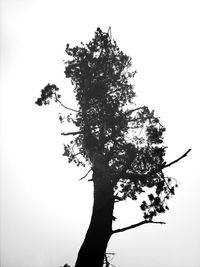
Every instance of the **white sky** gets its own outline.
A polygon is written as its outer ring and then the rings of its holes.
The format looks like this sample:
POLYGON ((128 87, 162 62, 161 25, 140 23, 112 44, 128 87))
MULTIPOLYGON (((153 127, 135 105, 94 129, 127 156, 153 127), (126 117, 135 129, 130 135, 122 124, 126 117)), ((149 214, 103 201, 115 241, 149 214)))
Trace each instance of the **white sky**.
MULTIPOLYGON (((78 179, 84 175, 86 171, 67 164, 67 159, 61 156, 63 149, 63 140, 60 135, 61 127, 58 121, 58 112, 63 110, 53 105, 43 108, 33 105, 42 88, 48 83, 55 83, 64 90, 66 97, 63 101, 68 105, 73 106, 73 94, 69 85, 64 76, 64 50, 67 42, 73 45, 88 41, 93 37, 95 29, 100 26, 105 31, 111 26, 113 36, 122 50, 133 58, 133 66, 138 72, 135 83, 139 103, 144 103, 155 109, 162 122, 166 127, 165 142, 168 147, 166 159, 170 161, 182 155, 187 149, 192 148, 192 152, 183 160, 168 170, 168 174, 177 178, 180 184, 175 197, 169 203, 170 211, 157 219, 168 222, 165 226, 155 225, 147 225, 112 237, 108 251, 117 253, 112 263, 118 267, 200 267, 200 261, 200 212, 199 205, 200 201, 199 146, 199 101, 200 39, 199 35, 200 13, 199 1, 188 0, 116 1, 90 1, 0 0, 0 44, 0 138, 1 210, 1 267, 58 267, 66 263, 73 266, 79 248, 82 242, 89 223, 92 205, 92 184, 85 181, 79 182, 78 179)), ((142 218, 136 204, 131 202, 116 209, 117 227, 139 222, 142 218)))

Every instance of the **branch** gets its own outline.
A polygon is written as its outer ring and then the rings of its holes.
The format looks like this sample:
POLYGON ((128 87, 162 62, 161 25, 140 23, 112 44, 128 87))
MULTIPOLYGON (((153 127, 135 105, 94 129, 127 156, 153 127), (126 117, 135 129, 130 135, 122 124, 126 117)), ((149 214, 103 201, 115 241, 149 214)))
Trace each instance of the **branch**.
POLYGON ((73 154, 73 157, 75 157, 81 154, 81 152, 77 152, 79 153, 73 154))
POLYGON ((118 197, 118 195, 114 195, 114 199, 115 201, 114 202, 116 203, 124 200, 123 199, 122 197, 118 197))
POLYGON ((79 112, 77 110, 70 108, 64 105, 58 98, 56 94, 53 95, 55 95, 55 99, 57 103, 58 101, 60 105, 66 109, 74 112, 79 112))
POLYGON ((165 224, 165 222, 161 222, 149 221, 145 220, 136 224, 131 225, 127 227, 122 228, 112 231, 112 235, 113 234, 126 231, 127 230, 128 230, 141 226, 141 225, 150 223, 157 224, 165 224))
POLYGON ((182 156, 175 160, 169 163, 164 165, 162 168, 163 169, 168 167, 176 163, 182 159, 183 158, 187 156, 187 155, 191 150, 192 149, 188 149, 182 156))
POLYGON ((158 168, 154 170, 151 170, 147 173, 142 175, 134 172, 128 173, 126 173, 127 168, 130 166, 130 162, 124 166, 123 170, 116 176, 116 180, 117 180, 122 177, 124 179, 128 179, 132 180, 132 181, 136 179, 139 180, 144 180, 149 178, 163 170, 163 169, 168 167, 176 163, 182 159, 183 158, 187 156, 187 155, 191 150, 192 149, 188 149, 182 156, 175 160, 167 164, 166 163, 162 165, 158 168))
POLYGON ((84 176, 79 179, 79 181, 87 177, 88 173, 89 174, 92 169, 92 167, 84 176))
POLYGON ((71 135, 75 135, 83 133, 82 131, 79 131, 75 132, 71 132, 65 133, 63 132, 60 134, 66 136, 71 135))
POLYGON ((140 107, 133 109, 127 111, 126 113, 129 115, 134 112, 138 110, 146 108, 146 106, 141 106, 143 107, 140 107))

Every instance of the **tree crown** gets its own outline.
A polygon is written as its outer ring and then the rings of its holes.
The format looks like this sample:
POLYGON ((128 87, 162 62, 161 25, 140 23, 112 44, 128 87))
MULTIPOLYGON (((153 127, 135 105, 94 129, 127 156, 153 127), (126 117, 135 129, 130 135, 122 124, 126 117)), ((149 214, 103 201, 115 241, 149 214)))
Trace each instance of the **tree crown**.
MULTIPOLYGON (((155 116, 154 111, 150 111, 148 106, 138 107, 134 104, 135 96, 134 88, 132 81, 136 72, 131 70, 131 58, 122 52, 117 45, 116 41, 112 40, 110 31, 104 32, 98 27, 93 38, 89 43, 78 46, 70 47, 68 43, 66 47, 66 52, 69 58, 65 63, 65 72, 66 78, 70 78, 73 85, 78 107, 76 111, 72 109, 75 113, 75 119, 72 114, 67 116, 67 121, 72 123, 78 128, 77 132, 63 134, 69 136, 70 140, 64 147, 64 155, 68 157, 68 161, 84 166, 87 163, 92 165, 94 160, 94 155, 102 155, 109 171, 109 175, 108 179, 112 182, 115 196, 121 200, 128 198, 135 200, 147 188, 151 188, 152 192, 148 196, 148 200, 144 200, 141 205, 141 209, 144 213, 144 218, 150 220, 159 213, 165 212, 168 207, 166 203, 167 199, 174 194, 174 190, 177 185, 175 180, 164 175, 163 170, 166 166, 164 159, 166 148, 163 144, 163 135, 165 128, 160 122, 159 118, 155 116)), ((38 105, 49 104, 51 98, 65 106, 60 101, 60 97, 57 86, 48 84, 42 91, 41 96, 36 102, 38 105)), ((59 120, 63 121, 61 115, 59 120)))

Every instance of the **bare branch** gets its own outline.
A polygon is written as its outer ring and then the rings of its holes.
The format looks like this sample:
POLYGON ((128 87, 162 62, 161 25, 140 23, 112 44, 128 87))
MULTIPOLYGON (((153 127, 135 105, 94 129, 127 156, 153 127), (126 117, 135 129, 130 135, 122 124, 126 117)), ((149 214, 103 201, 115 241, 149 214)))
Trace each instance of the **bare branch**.
POLYGON ((182 156, 175 160, 169 163, 164 165, 162 168, 163 169, 168 167, 176 163, 182 159, 183 158, 187 156, 187 155, 191 150, 192 149, 188 149, 182 156))
POLYGON ((145 220, 143 221, 142 221, 136 224, 131 225, 127 227, 122 228, 112 231, 112 235, 113 234, 126 231, 140 226, 144 224, 152 223, 155 224, 165 224, 165 222, 158 222, 145 220))
MULTIPOLYGON (((166 168, 176 163, 182 159, 183 158, 187 156, 187 155, 191 150, 192 149, 188 149, 182 156, 175 160, 167 164, 165 163, 158 168, 154 170, 151 170, 143 176, 143 178, 147 177, 147 178, 152 176, 153 175, 154 175, 166 168)), ((139 176, 138 177, 139 179, 139 176)))
POLYGON ((79 131, 75 132, 71 132, 65 133, 63 132, 60 134, 66 136, 71 135, 75 135, 83 133, 82 131, 79 131))
POLYGON ((87 177, 88 173, 89 174, 92 169, 92 167, 84 176, 79 179, 79 181, 87 177))
POLYGON ((56 102, 57 102, 63 107, 68 110, 75 112, 79 112, 77 110, 70 108, 64 105, 59 99, 55 93, 54 96, 55 94, 55 98, 56 102))
POLYGON ((187 156, 187 155, 191 150, 192 149, 188 149, 182 156, 175 160, 167 164, 165 163, 159 168, 155 170, 152 171, 148 171, 150 172, 145 175, 145 176, 149 177, 156 174, 161 171, 165 168, 166 168, 176 163, 182 159, 183 158, 187 156))

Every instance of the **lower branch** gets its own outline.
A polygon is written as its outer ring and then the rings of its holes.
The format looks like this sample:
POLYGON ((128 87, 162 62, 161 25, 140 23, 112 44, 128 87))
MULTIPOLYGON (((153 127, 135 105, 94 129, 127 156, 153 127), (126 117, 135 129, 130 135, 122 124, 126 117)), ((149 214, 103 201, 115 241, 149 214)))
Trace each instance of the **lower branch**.
POLYGON ((155 224, 165 224, 165 222, 158 222, 147 220, 145 220, 136 224, 131 225, 127 227, 122 228, 114 230, 113 232, 112 230, 112 234, 113 234, 126 231, 140 226, 144 224, 152 223, 155 224))

